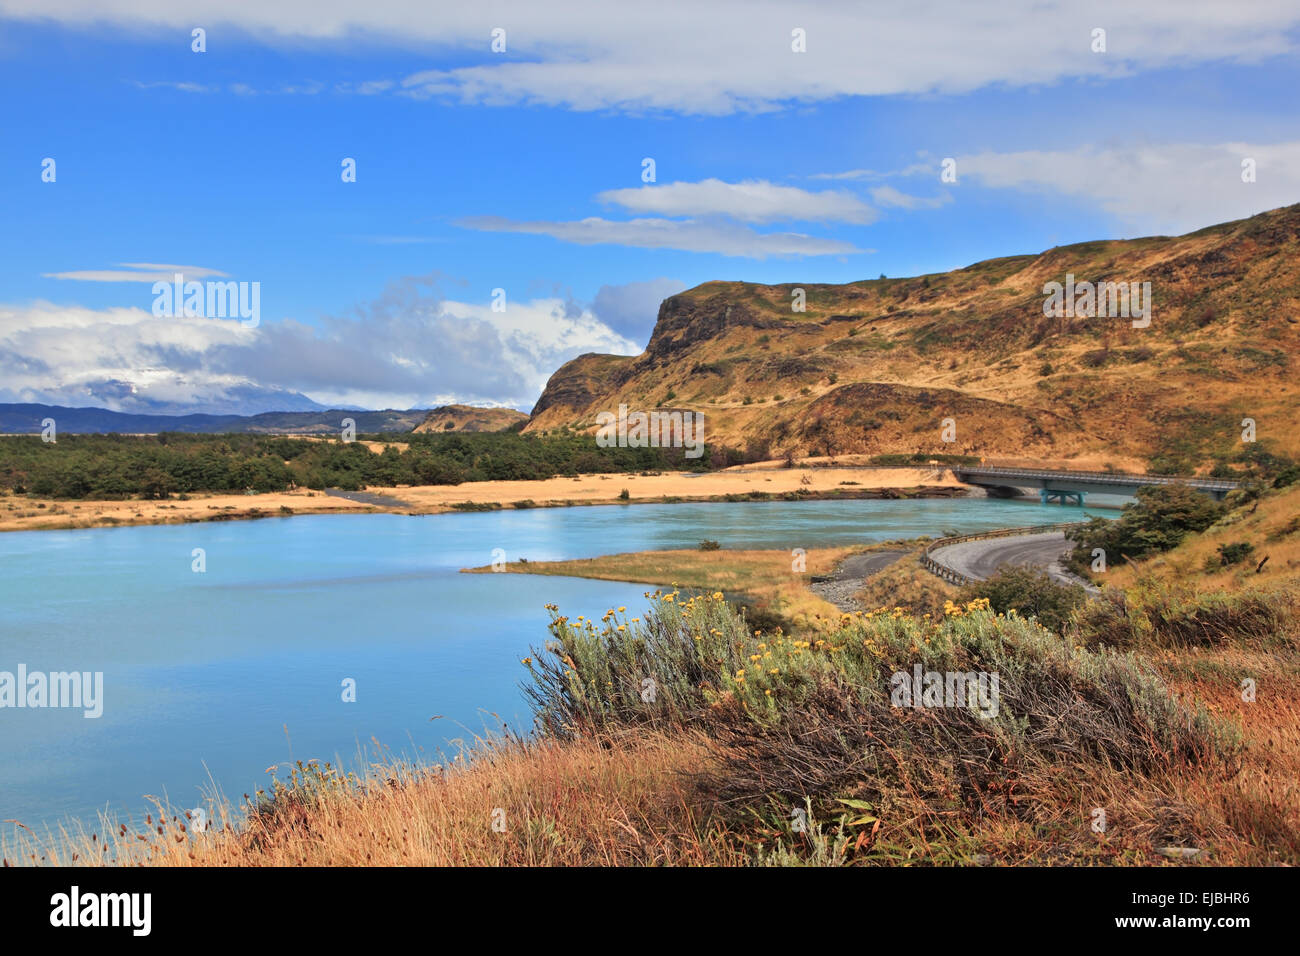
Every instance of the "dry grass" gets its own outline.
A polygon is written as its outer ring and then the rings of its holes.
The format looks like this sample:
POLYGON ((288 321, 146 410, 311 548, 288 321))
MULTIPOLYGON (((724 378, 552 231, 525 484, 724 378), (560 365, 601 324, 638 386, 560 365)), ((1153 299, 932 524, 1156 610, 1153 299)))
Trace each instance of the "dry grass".
POLYGON ((218 811, 219 824, 197 835, 182 817, 161 814, 146 838, 120 830, 47 841, 20 837, 4 849, 8 862, 74 865, 137 863, 166 866, 436 866, 741 865, 745 855, 722 829, 707 823, 707 809, 697 799, 687 774, 709 762, 708 747, 686 734, 669 738, 645 732, 616 742, 588 740, 569 743, 507 743, 482 750, 467 764, 421 770, 390 764, 374 767, 366 782, 303 800, 281 799, 275 813, 253 814, 236 829, 238 814, 227 804, 218 811), (504 832, 493 830, 494 819, 503 821, 504 832))
POLYGON ((958 588, 942 580, 920 565, 920 558, 924 548, 923 544, 916 547, 913 553, 902 557, 889 566, 867 579, 865 585, 855 596, 861 606, 870 608, 903 606, 915 613, 941 614, 945 601, 956 599, 959 592, 958 588))
POLYGON ((186 500, 84 500, 70 501, 12 496, 0 497, 0 531, 37 530, 61 530, 134 525, 170 524, 282 516, 281 508, 289 508, 296 514, 365 513, 384 509, 304 489, 296 491, 253 495, 241 494, 192 495, 186 500))
MULTIPOLYGON (((866 550, 861 547, 822 548, 806 553, 806 573, 793 572, 791 553, 786 550, 671 550, 616 554, 587 559, 541 562, 511 562, 504 567, 509 572, 636 582, 701 591, 721 591, 743 600, 756 610, 781 616, 799 627, 818 627, 839 617, 838 609, 808 589, 810 576, 828 574, 849 555, 866 550)), ((467 569, 467 573, 491 573, 491 566, 467 569)))
MULTIPOLYGON (((1211 455, 1239 452, 1235 430, 1210 423, 1242 420, 1292 423, 1300 396, 1293 359, 1300 351, 1300 326, 1278 320, 1295 312, 1298 207, 1292 207, 1183 237, 1077 244, 1034 255, 987 261, 950 273, 832 285, 800 284, 807 294, 806 312, 790 312, 792 286, 712 281, 666 299, 655 333, 641 356, 583 355, 555 370, 526 432, 566 427, 593 429, 597 412, 619 407, 656 408, 666 403, 705 414, 710 442, 737 447, 756 445, 774 455, 945 451, 984 456, 1110 462, 1122 468, 1145 463, 1154 450, 1184 449, 1203 468, 1211 455), (1067 271, 1078 277, 1163 276, 1157 322, 1137 330, 1126 319, 1047 319, 1042 314, 1044 282, 1063 280, 1067 271), (961 421, 958 444, 945 447, 938 430, 944 413, 961 421)), ((1269 430, 1271 451, 1300 458, 1300 430, 1283 426, 1269 430)))
POLYGON ((1121 711, 1124 694, 1094 700, 1086 685, 1076 707, 1068 706, 1070 677, 1002 686, 1006 708, 1058 713, 1028 736, 991 735, 968 715, 928 711, 865 711, 832 682, 777 724, 754 725, 728 696, 696 730, 678 725, 484 747, 470 760, 432 768, 376 763, 362 783, 316 773, 327 785, 282 792, 259 812, 243 815, 226 803, 214 810, 217 825, 201 835, 165 811, 142 834, 122 828, 36 840, 26 833, 9 834, 0 850, 7 863, 53 865, 303 866, 308 865, 524 865, 969 864, 978 860, 1007 864, 1175 865, 1159 851, 1173 846, 1199 851, 1182 865, 1300 864, 1300 663, 1293 620, 1289 642, 1266 649, 1234 646, 1166 650, 1146 655, 1178 700, 1202 702, 1214 720, 1241 733, 1229 760, 1199 753, 1190 723, 1183 743, 1169 747, 1144 737, 1121 711), (808 833, 791 832, 792 793, 813 797, 808 833), (874 823, 858 826, 831 797, 866 799, 874 823), (1243 673, 1258 681, 1256 701, 1243 702, 1238 687, 1243 673), (1106 832, 1092 832, 1097 808, 1106 812, 1106 832), (492 829, 496 810, 503 812, 504 833, 492 829), (1115 729, 1097 733, 1096 720, 1115 722, 1115 729))

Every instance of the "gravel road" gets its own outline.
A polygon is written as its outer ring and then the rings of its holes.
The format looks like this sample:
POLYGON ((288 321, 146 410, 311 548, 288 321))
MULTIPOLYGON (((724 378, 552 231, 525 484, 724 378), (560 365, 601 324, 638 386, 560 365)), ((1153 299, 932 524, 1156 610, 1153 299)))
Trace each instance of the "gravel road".
POLYGON ((827 579, 810 584, 812 591, 832 603, 842 611, 853 611, 861 609, 853 597, 854 593, 861 588, 866 579, 893 563, 908 552, 889 550, 850 555, 827 579))

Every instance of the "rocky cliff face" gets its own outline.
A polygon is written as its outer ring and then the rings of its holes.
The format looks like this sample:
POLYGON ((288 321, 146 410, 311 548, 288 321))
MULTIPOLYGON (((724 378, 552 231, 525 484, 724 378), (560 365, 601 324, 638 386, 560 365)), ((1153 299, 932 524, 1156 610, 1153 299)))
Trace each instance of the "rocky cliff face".
POLYGON ((647 351, 636 357, 585 355, 558 369, 535 407, 526 431, 564 426, 594 429, 596 414, 625 403, 631 408, 685 407, 705 414, 709 442, 782 454, 873 452, 963 453, 996 456, 1149 458, 1158 454, 1198 465, 1250 451, 1300 455, 1295 365, 1300 347, 1300 205, 1180 236, 1084 243, 1030 255, 991 260, 949 273, 837 285, 767 286, 733 282, 709 282, 663 301, 647 351), (1095 312, 1099 295, 1084 295, 1090 285, 1105 282, 1150 283, 1151 321, 1095 312), (1073 309, 1045 315, 1048 282, 1074 291, 1073 309), (1259 442, 1244 450, 1241 419, 1254 418, 1259 442), (944 419, 955 422, 955 442, 944 441, 944 419), (806 310, 792 310, 800 289, 806 310))

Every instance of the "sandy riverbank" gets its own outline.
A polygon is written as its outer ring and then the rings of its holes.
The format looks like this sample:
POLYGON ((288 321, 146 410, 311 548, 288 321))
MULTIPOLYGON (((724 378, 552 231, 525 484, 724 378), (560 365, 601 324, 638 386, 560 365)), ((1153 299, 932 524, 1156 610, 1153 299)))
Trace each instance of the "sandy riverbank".
POLYGON ((879 468, 848 466, 784 468, 778 461, 697 474, 672 472, 650 475, 585 475, 574 478, 559 477, 540 481, 500 481, 472 482, 454 486, 370 487, 365 492, 393 500, 388 504, 369 504, 305 490, 264 494, 191 495, 187 500, 142 501, 55 500, 14 496, 0 498, 0 531, 57 529, 244 519, 297 514, 389 512, 411 514, 437 514, 466 504, 509 507, 530 501, 536 507, 620 503, 625 488, 630 502, 718 500, 730 495, 801 493, 819 497, 862 494, 953 495, 966 488, 948 472, 922 468, 879 468))

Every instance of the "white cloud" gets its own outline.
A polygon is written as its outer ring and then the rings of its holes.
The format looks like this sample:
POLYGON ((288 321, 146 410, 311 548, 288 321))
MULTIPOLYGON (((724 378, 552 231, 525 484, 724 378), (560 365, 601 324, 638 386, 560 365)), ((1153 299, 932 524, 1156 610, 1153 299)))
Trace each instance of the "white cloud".
POLYGON ((492 216, 463 219, 460 225, 483 231, 510 232, 543 235, 582 245, 608 244, 646 248, 712 253, 728 256, 753 258, 818 256, 870 252, 843 241, 820 238, 792 232, 760 233, 744 225, 716 221, 708 222, 651 218, 615 221, 593 216, 575 221, 518 221, 492 216))
POLYGON ((866 224, 878 218, 876 211, 851 194, 833 190, 813 192, 795 187, 774 184, 765 180, 753 180, 731 183, 712 178, 697 182, 683 182, 608 190, 598 194, 597 200, 620 205, 634 213, 702 217, 720 215, 746 223, 765 223, 778 221, 839 222, 866 224))
POLYGON ((490 302, 458 302, 441 299, 430 276, 393 282, 380 297, 345 316, 328 318, 314 326, 288 319, 245 329, 237 320, 157 317, 144 308, 93 309, 40 302, 30 305, 0 305, 0 401, 103 406, 124 411, 176 410, 176 406, 209 411, 245 410, 250 396, 264 403, 263 411, 289 404, 276 397, 304 394, 322 404, 373 407, 417 407, 459 400, 529 407, 557 366, 583 352, 638 353, 640 347, 601 323, 589 309, 577 309, 559 297, 518 301, 508 299, 505 313, 492 312, 490 302))
POLYGON ((159 81, 147 82, 132 80, 131 84, 141 89, 168 88, 187 93, 209 93, 214 92, 220 88, 197 83, 185 81, 159 81))
POLYGON ((133 29, 188 31, 194 24, 233 25, 254 41, 282 45, 355 38, 439 54, 482 55, 482 63, 446 68, 437 64, 404 78, 400 89, 408 95, 446 97, 463 102, 543 104, 578 109, 664 110, 702 114, 766 109, 851 95, 958 93, 995 85, 1046 85, 1072 77, 1097 78, 1213 62, 1254 62, 1295 52, 1300 10, 1292 0, 1255 0, 1246 7, 1210 0, 1098 0, 1084 6, 1059 0, 1003 0, 993 5, 954 0, 915 0, 902 4, 821 3, 792 6, 787 0, 696 0, 611 6, 606 0, 499 0, 487 17, 481 5, 423 0, 375 0, 362 4, 322 3, 310 0, 0 0, 0 15, 77 25, 110 24, 133 29), (506 26, 509 52, 498 57, 488 53, 491 27, 506 26), (1091 52, 1091 30, 1099 25, 1108 28, 1108 52, 1091 52), (806 29, 807 53, 791 52, 791 30, 806 29))
POLYGON ((1153 145, 1118 148, 1079 147, 1071 150, 1040 150, 956 156, 958 183, 974 182, 987 187, 1034 191, 1096 204, 1138 235, 1185 232, 1211 224, 1236 219, 1296 202, 1300 197, 1300 145, 1300 141, 1267 145, 1242 143, 1153 145), (1250 158, 1256 161, 1256 183, 1242 182, 1242 160, 1250 158))
POLYGON ((885 185, 873 188, 870 192, 874 202, 881 206, 908 209, 930 209, 940 207, 952 201, 951 193, 942 193, 935 197, 920 197, 904 193, 890 186, 885 185))
POLYGON ((854 169, 840 172, 810 174, 807 178, 817 180, 841 180, 874 179, 884 178, 885 174, 867 169, 854 169))
POLYGON ((177 274, 181 274, 186 281, 197 281, 211 276, 226 277, 227 273, 203 267, 183 265, 144 263, 117 263, 124 268, 113 270, 85 270, 54 273, 44 273, 42 277, 64 280, 102 282, 138 282, 151 284, 159 281, 173 282, 177 274))

